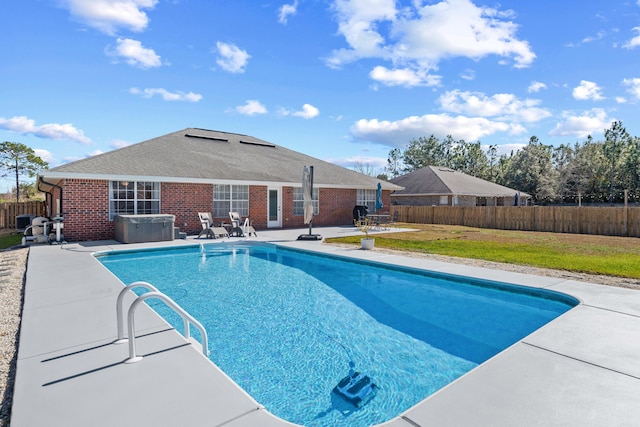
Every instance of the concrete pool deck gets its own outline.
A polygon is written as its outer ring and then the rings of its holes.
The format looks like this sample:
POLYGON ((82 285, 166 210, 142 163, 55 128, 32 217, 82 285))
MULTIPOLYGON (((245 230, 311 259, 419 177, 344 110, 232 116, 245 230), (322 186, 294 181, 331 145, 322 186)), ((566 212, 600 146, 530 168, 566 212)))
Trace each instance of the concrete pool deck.
MULTIPOLYGON (((271 415, 144 304, 136 312, 136 346, 144 360, 127 365, 128 345, 113 343, 116 337, 115 299, 124 285, 91 256, 95 251, 183 245, 215 240, 188 240, 124 245, 114 241, 74 243, 60 246, 32 245, 29 255, 11 421, 11 427, 52 426, 189 426, 272 427, 292 425, 271 415)), ((548 289, 578 297, 581 304, 499 354, 384 425, 394 427, 437 426, 638 426, 640 418, 640 291, 555 278, 516 273, 322 244, 318 241, 295 241, 305 230, 269 230, 249 239, 355 258, 548 289)), ((360 233, 350 227, 315 228, 313 232, 329 237, 360 233)))

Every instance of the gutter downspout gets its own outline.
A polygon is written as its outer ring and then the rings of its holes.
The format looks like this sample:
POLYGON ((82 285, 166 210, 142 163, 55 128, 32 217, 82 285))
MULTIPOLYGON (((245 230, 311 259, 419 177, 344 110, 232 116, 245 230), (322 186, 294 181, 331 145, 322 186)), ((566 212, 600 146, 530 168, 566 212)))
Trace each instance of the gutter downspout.
MULTIPOLYGON (((40 189, 40 183, 48 185, 52 187, 55 187, 59 189, 60 193, 60 212, 56 213, 59 215, 62 215, 63 209, 63 193, 62 188, 61 186, 45 181, 40 175, 39 180, 38 187, 37 187, 39 191, 43 191, 43 190, 40 189)), ((50 192, 44 191, 45 193, 50 194, 51 196, 50 206, 50 210, 53 211, 53 205, 52 207, 53 200, 53 196, 50 192)), ((49 213, 52 214, 52 212, 49 213)))

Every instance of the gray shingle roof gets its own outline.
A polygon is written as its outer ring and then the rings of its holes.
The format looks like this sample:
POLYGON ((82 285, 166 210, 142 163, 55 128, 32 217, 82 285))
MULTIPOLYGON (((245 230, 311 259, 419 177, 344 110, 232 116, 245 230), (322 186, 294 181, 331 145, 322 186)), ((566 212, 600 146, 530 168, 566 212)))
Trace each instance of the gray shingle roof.
MULTIPOLYGON (((45 179, 66 178, 97 178, 101 179, 130 177, 138 179, 149 178, 165 181, 191 181, 232 182, 290 184, 295 185, 301 182, 303 165, 314 166, 314 186, 327 187, 375 189, 380 180, 285 148, 251 136, 239 134, 193 128, 182 130, 85 159, 62 165, 43 172, 41 176, 45 179)), ((384 189, 399 190, 396 185, 381 180, 384 189)))
MULTIPOLYGON (((404 190, 396 191, 392 194, 398 196, 421 195, 468 195, 484 197, 512 197, 519 191, 474 177, 445 167, 428 166, 390 180, 394 184, 404 187, 404 190)), ((521 192, 520 196, 527 197, 530 195, 521 192)))

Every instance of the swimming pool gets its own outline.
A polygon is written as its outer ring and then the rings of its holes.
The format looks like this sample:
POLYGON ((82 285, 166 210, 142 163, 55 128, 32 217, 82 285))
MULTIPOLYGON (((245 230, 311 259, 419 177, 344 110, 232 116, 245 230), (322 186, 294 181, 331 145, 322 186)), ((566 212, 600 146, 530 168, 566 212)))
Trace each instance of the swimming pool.
MULTIPOLYGON (((381 423, 398 415, 473 368, 577 304, 576 299, 557 293, 365 262, 346 260, 263 244, 240 242, 140 251, 122 251, 100 254, 99 260, 126 284, 139 280, 149 281, 177 302, 204 325, 208 331, 211 360, 272 413, 291 422, 308 426, 341 425, 358 427, 381 423), (378 393, 370 402, 359 409, 332 393, 332 389, 349 371, 349 362, 353 362, 356 369, 371 377, 379 387, 378 393)), ((182 321, 161 303, 151 303, 175 328, 182 330, 182 321)))

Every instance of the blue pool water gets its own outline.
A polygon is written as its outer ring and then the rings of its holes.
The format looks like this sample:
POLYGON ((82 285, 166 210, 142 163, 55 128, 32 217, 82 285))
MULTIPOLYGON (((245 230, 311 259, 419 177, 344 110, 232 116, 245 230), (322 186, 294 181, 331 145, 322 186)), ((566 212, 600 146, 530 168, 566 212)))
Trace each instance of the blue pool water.
MULTIPOLYGON (((140 280, 150 282, 174 300, 204 325, 209 335, 210 359, 268 410, 283 419, 306 426, 367 426, 380 423, 395 417, 486 360, 577 304, 573 298, 552 292, 379 265, 311 254, 264 244, 236 243, 215 244, 158 250, 113 252, 97 258, 125 284, 140 280), (370 376, 379 387, 378 393, 368 404, 358 409, 332 393, 332 389, 349 371, 349 362, 354 362, 357 370, 370 376)), ((150 305, 177 329, 182 331, 182 321, 162 303, 150 300, 150 305)))

